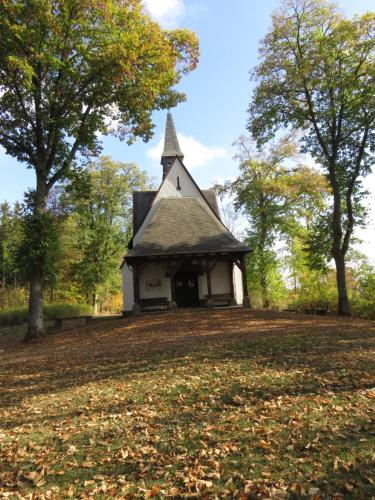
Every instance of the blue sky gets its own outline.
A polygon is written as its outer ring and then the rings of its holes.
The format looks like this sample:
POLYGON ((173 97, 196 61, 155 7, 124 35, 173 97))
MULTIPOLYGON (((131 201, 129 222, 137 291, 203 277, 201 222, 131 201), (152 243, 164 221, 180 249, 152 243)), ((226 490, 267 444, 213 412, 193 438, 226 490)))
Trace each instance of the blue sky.
MULTIPOLYGON (((200 40, 201 54, 199 67, 179 84, 179 89, 187 93, 187 100, 172 111, 187 165, 200 186, 204 188, 211 186, 215 180, 236 176, 237 167, 233 157, 235 153, 232 143, 241 134, 246 132, 245 128, 247 117, 246 111, 251 95, 251 85, 249 81, 249 71, 256 65, 258 44, 271 24, 271 14, 280 4, 280 0, 144 0, 152 16, 166 27, 186 27, 196 32, 200 40)), ((155 136, 147 145, 139 141, 131 147, 110 136, 103 139, 103 153, 125 162, 135 162, 159 183, 161 175, 159 160, 160 142, 163 136, 166 112, 156 112, 154 116, 155 136)), ((25 189, 34 186, 34 173, 0 151, 0 201, 7 200, 11 202, 22 199, 25 189)), ((338 4, 349 16, 375 8, 375 0, 338 0, 338 4)), ((364 241, 363 248, 371 257, 371 249, 375 242, 375 229, 372 215, 368 230, 360 232, 360 236, 364 241)), ((369 206, 375 202, 375 179, 372 175, 365 184, 371 191, 369 206)))

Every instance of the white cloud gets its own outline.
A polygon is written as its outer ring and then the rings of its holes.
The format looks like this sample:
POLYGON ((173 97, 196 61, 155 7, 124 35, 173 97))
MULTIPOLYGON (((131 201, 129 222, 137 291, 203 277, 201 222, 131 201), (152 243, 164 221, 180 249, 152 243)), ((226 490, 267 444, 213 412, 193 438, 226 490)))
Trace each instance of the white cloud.
POLYGON ((224 186, 225 183, 228 182, 233 182, 235 181, 237 177, 235 176, 231 176, 225 177, 222 176, 215 178, 212 183, 213 185, 217 185, 224 186))
MULTIPOLYGON (((188 169, 191 169, 199 166, 203 166, 216 159, 227 156, 227 152, 224 148, 216 146, 207 146, 201 143, 192 137, 181 134, 177 134, 181 149, 184 154, 184 163, 188 169)), ((157 145, 146 152, 147 156, 153 160, 159 162, 162 154, 164 142, 164 138, 161 138, 157 145)))
POLYGON ((144 5, 152 17, 163 26, 167 28, 171 28, 177 25, 179 21, 184 14, 186 10, 183 0, 143 0, 144 5))

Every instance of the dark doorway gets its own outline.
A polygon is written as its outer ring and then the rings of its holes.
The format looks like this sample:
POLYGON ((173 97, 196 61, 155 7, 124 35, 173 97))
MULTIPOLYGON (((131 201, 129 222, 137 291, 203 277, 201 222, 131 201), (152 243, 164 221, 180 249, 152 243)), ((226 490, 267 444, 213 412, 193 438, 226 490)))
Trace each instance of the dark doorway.
POLYGON ((176 302, 178 307, 194 307, 199 306, 198 278, 197 273, 189 271, 190 272, 177 272, 175 276, 175 292, 176 302))

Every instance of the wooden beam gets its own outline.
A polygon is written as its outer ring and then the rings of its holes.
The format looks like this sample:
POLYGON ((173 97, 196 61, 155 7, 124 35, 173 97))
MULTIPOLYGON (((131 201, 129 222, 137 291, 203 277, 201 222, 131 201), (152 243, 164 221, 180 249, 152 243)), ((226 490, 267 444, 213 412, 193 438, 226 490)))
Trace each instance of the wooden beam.
POLYGON ((210 263, 208 259, 206 259, 205 264, 205 268, 207 280, 207 294, 209 298, 212 296, 211 274, 211 270, 210 263))
POLYGON ((134 303, 138 304, 139 305, 140 298, 139 287, 139 277, 140 273, 139 266, 138 264, 134 264, 133 267, 133 283, 134 299, 134 303))
POLYGON ((234 298, 234 291, 233 272, 233 268, 234 266, 233 261, 228 261, 228 269, 230 288, 230 294, 232 298, 233 300, 234 298))
POLYGON ((243 254, 240 259, 239 263, 242 274, 243 298, 243 305, 246 309, 251 307, 250 302, 248 291, 247 281, 246 264, 245 256, 243 254))

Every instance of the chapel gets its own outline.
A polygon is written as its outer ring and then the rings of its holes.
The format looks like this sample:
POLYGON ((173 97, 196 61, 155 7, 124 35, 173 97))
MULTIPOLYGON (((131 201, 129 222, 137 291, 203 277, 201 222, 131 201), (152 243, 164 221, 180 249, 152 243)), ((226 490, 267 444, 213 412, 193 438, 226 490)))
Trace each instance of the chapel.
POLYGON ((173 310, 180 308, 230 306, 250 306, 247 288, 245 256, 251 250, 234 237, 221 220, 216 194, 213 190, 200 190, 184 163, 184 155, 180 147, 171 113, 167 113, 163 153, 161 158, 162 172, 162 181, 157 191, 137 191, 133 193, 133 235, 122 265, 123 290, 124 296, 123 310, 125 315, 129 313, 165 308, 173 310))

